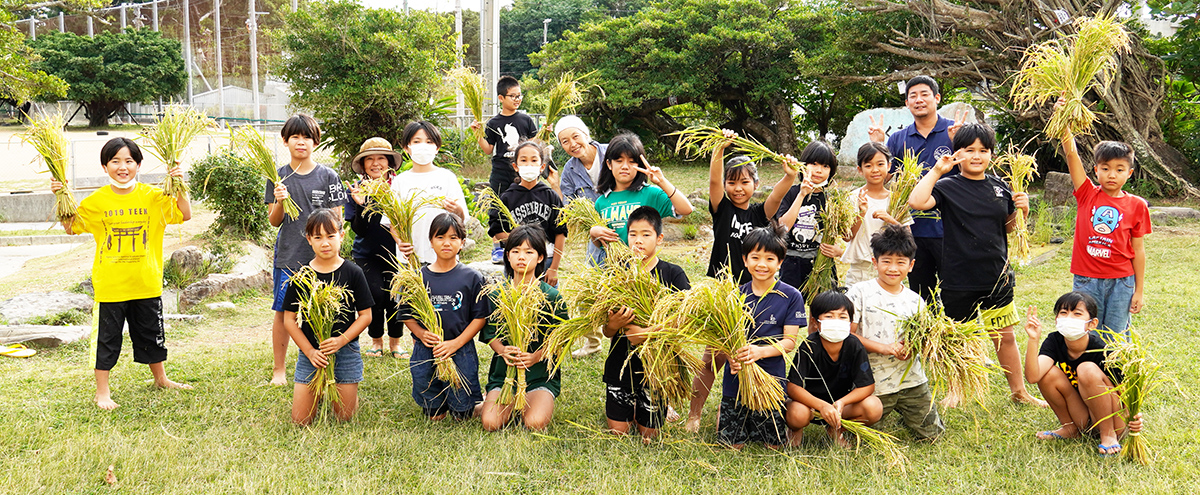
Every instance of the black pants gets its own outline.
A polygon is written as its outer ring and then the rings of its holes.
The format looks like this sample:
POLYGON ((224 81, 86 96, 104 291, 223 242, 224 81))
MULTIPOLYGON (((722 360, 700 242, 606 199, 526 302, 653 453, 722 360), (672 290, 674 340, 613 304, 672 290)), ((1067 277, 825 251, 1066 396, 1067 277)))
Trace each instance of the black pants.
POLYGON ((365 259, 361 258, 354 260, 363 271, 375 303, 372 307, 372 320, 368 328, 368 336, 373 339, 382 338, 386 326, 388 336, 392 338, 398 338, 402 336, 404 327, 398 315, 398 305, 389 292, 393 276, 390 274, 394 269, 386 262, 376 256, 372 256, 365 259))
POLYGON ((134 361, 143 364, 154 364, 167 360, 167 349, 165 345, 165 335, 162 318, 162 306, 161 297, 115 302, 99 302, 97 344, 95 370, 110 371, 116 364, 121 352, 124 326, 128 322, 130 339, 132 344, 134 361))
POLYGON ((939 281, 939 274, 941 262, 943 242, 943 238, 915 237, 917 248, 915 264, 908 277, 910 289, 919 294, 928 303, 933 302, 932 294, 939 281))

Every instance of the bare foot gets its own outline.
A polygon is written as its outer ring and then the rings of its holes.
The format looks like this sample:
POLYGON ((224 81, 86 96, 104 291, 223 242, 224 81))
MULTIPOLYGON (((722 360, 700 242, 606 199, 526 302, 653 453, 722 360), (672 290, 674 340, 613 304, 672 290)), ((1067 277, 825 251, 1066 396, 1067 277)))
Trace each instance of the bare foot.
POLYGON ((673 423, 679 420, 681 416, 672 406, 668 406, 668 410, 666 416, 666 421, 672 423, 673 423))
POLYGON ((169 379, 165 379, 162 382, 156 381, 152 385, 156 387, 162 389, 173 389, 190 390, 194 388, 188 384, 183 384, 175 382, 169 379))
POLYGON ((1028 404, 1044 408, 1048 407, 1048 403, 1041 399, 1034 397, 1025 390, 1011 394, 1011 400, 1019 404, 1028 404))
POLYGON ((844 436, 842 431, 840 428, 828 427, 826 429, 829 436, 834 442, 838 446, 844 449, 848 450, 852 449, 852 446, 844 436))
POLYGON ((788 439, 788 447, 793 447, 791 448, 800 447, 803 435, 802 431, 791 431, 790 429, 788 439))
POLYGON ((1070 439, 1079 437, 1079 429, 1072 424, 1061 425, 1059 429, 1051 431, 1042 431, 1035 434, 1036 438, 1040 440, 1047 440, 1070 439))
POLYGON ((269 384, 276 386, 282 386, 287 385, 286 370, 279 370, 274 372, 269 384))
POLYGON ((684 428, 686 432, 693 433, 698 433, 700 428, 700 424, 701 418, 697 417, 689 417, 685 423, 684 428))
POLYGON ((447 413, 442 413, 442 414, 428 418, 432 421, 441 421, 445 419, 447 415, 447 413))
POLYGON ((961 397, 955 394, 950 394, 938 403, 947 409, 952 409, 957 408, 961 401, 961 397))
POLYGON ((98 407, 104 410, 112 410, 118 407, 118 404, 114 402, 111 398, 109 394, 101 394, 97 393, 95 397, 95 401, 98 407))

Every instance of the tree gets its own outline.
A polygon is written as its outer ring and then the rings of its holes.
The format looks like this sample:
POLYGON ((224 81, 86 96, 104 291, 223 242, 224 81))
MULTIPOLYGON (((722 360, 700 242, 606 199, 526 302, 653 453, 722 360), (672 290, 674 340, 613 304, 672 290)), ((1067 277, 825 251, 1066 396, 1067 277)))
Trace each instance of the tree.
POLYGON ((282 53, 273 63, 277 74, 291 84, 293 104, 314 110, 314 116, 323 122, 323 130, 335 152, 343 156, 351 156, 368 137, 381 136, 398 145, 405 123, 425 117, 433 107, 431 101, 443 84, 443 73, 456 63, 453 18, 418 10, 403 13, 385 9, 370 9, 348 0, 311 3, 286 18, 284 27, 270 33, 282 53))
POLYGON ((41 95, 52 97, 61 97, 67 93, 67 84, 61 79, 33 67, 38 60, 38 56, 25 42, 25 36, 15 23, 19 18, 44 17, 52 6, 64 10, 72 10, 100 6, 103 0, 58 0, 42 2, 21 0, 0 0, 0 55, 0 86, 0 98, 12 99, 20 102, 27 101, 41 95))
POLYGON ((67 98, 83 105, 90 127, 103 126, 129 102, 148 103, 158 98, 166 98, 179 94, 185 89, 187 77, 179 41, 165 38, 159 33, 144 29, 127 31, 123 33, 101 33, 92 38, 71 33, 53 33, 28 42, 41 58, 33 67, 60 78, 68 84, 67 98))
MULTIPOLYGON (((924 74, 966 85, 1021 122, 1041 128, 1052 114, 1050 106, 1032 111, 1015 110, 1007 101, 1009 77, 1019 68, 1023 54, 1028 47, 1073 30, 1073 25, 1059 21, 1058 11, 1070 20, 1099 14, 1112 15, 1126 2, 1119 0, 1045 0, 1038 2, 998 2, 994 0, 933 0, 916 2, 899 0, 857 0, 860 10, 871 13, 901 13, 915 16, 913 22, 892 26, 896 30, 885 38, 875 40, 871 52, 893 54, 910 60, 903 70, 879 75, 847 76, 846 80, 897 81, 924 74)), ((1187 167, 1188 158, 1164 141, 1160 121, 1168 72, 1163 60, 1147 51, 1140 34, 1134 29, 1132 52, 1121 58, 1119 73, 1107 94, 1093 94, 1088 99, 1106 113, 1094 128, 1094 136, 1081 137, 1081 146, 1086 147, 1100 139, 1120 140, 1130 144, 1136 151, 1141 173, 1165 192, 1200 197, 1200 190, 1187 183, 1182 174, 1187 167)))
POLYGON ((547 28, 547 40, 552 41, 558 39, 564 31, 575 28, 587 12, 595 7, 593 0, 515 0, 511 8, 500 11, 500 24, 501 38, 500 55, 503 73, 513 75, 519 79, 522 75, 533 70, 533 66, 528 60, 528 55, 541 50, 543 35, 543 19, 552 19, 547 28))

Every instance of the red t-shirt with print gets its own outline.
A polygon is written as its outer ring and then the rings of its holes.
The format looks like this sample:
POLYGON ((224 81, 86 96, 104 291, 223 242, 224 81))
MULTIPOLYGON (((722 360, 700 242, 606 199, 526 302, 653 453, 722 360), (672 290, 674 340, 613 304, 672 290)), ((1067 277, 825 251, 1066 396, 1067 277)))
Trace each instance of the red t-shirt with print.
POLYGON ((1151 232, 1151 223, 1147 203, 1143 198, 1126 192, 1122 197, 1111 197, 1091 181, 1087 181, 1074 191, 1078 204, 1070 273, 1087 277, 1104 279, 1123 278, 1134 274, 1132 260, 1134 256, 1132 238, 1141 237, 1151 232))

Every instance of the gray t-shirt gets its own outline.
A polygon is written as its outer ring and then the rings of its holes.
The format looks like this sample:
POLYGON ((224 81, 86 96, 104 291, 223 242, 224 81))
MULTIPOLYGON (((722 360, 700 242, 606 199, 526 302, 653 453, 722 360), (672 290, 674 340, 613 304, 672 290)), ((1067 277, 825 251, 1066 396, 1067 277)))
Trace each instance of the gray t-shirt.
MULTIPOLYGON (((295 174, 289 164, 278 168, 278 175, 286 186, 290 196, 296 203, 300 212, 298 219, 292 220, 285 213, 275 244, 274 267, 296 271, 313 259, 314 253, 305 238, 304 227, 310 213, 319 208, 335 208, 346 203, 348 196, 336 172, 329 167, 318 164, 308 175, 295 174)), ((274 194, 275 183, 267 180, 264 201, 267 205, 275 203, 274 194)))

